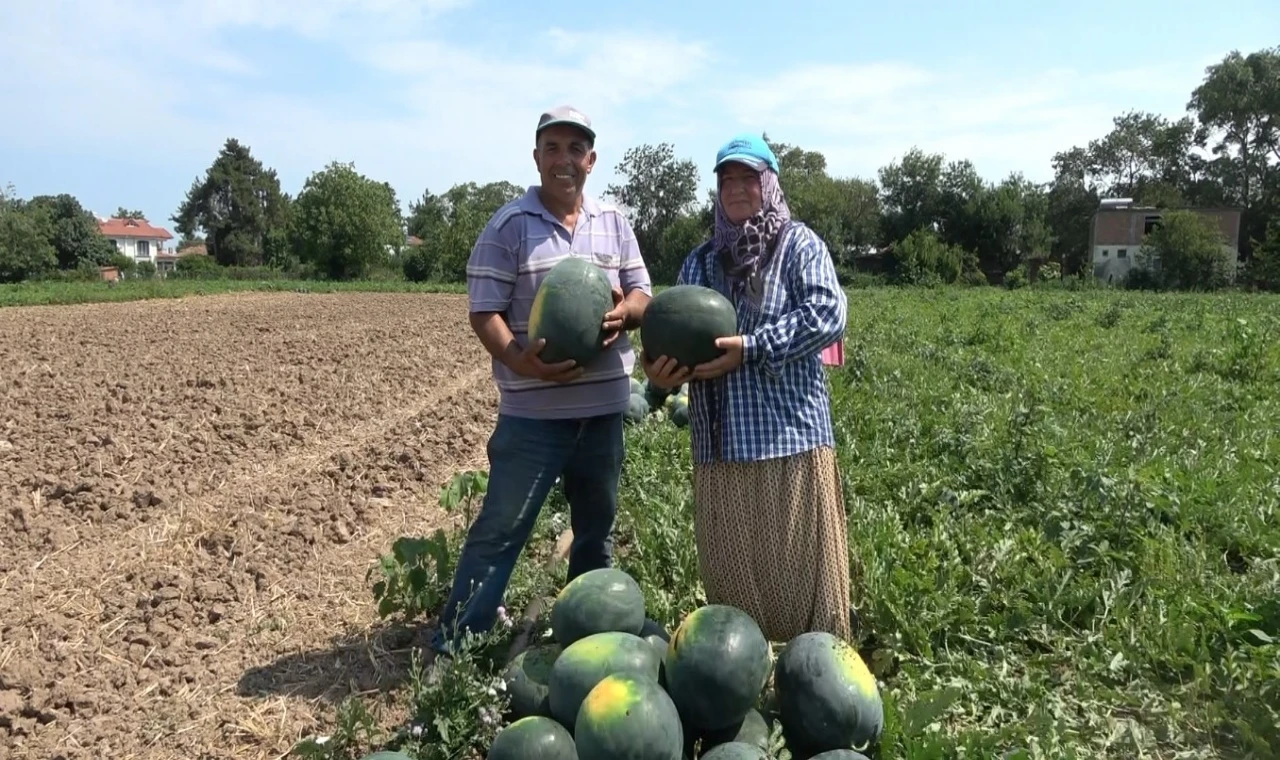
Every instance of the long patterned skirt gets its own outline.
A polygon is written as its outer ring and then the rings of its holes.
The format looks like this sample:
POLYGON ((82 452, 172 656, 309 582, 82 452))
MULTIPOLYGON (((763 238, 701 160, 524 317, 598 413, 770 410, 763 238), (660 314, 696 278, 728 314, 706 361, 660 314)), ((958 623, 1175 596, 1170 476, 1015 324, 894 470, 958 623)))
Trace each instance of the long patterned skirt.
POLYGON ((700 573, 710 603, 734 605, 749 614, 760 626, 767 639, 781 643, 807 631, 825 631, 847 640, 851 637, 851 609, 847 525, 835 451, 827 446, 788 457, 748 463, 720 462, 694 466, 695 529, 700 573))

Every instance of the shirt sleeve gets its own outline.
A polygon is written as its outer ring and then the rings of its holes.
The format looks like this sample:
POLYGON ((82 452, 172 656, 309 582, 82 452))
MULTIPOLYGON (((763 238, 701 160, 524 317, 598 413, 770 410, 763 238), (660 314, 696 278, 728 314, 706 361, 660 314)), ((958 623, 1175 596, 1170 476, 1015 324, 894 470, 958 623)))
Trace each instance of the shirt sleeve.
MULTIPOLYGON (((510 304, 518 272, 518 242, 513 231, 518 225, 500 224, 499 217, 496 213, 483 229, 471 251, 466 268, 467 286, 471 312, 505 312, 510 304)), ((502 220, 509 218, 503 214, 502 220)))
POLYGON ((776 377, 785 363, 815 354, 843 336, 847 317, 847 297, 839 283, 833 261, 825 242, 816 234, 806 228, 793 239, 795 261, 788 274, 789 286, 798 305, 775 322, 761 327, 743 338, 743 363, 762 363, 765 371, 776 377))
POLYGON ((625 295, 636 289, 652 297, 652 287, 651 278, 632 227, 623 215, 618 214, 619 231, 621 236, 621 257, 618 274, 620 287, 625 295))

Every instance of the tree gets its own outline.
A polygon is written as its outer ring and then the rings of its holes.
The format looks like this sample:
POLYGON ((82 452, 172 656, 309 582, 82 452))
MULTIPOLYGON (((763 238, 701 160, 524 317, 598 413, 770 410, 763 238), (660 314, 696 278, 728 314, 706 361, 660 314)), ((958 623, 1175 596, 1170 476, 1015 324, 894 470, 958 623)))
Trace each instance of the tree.
MULTIPOLYGON (((627 179, 621 184, 610 184, 605 193, 624 207, 636 235, 639 246, 651 270, 670 271, 673 262, 664 259, 674 253, 661 251, 660 243, 664 230, 681 216, 693 212, 697 197, 698 172, 693 160, 676 159, 673 148, 668 142, 655 145, 644 144, 627 150, 615 171, 627 179)), ((681 262, 688 251, 680 255, 681 262)))
POLYGON ((56 251, 58 268, 73 269, 82 266, 99 266, 109 263, 117 252, 115 245, 101 233, 98 221, 93 214, 86 210, 75 197, 65 193, 54 196, 46 195, 33 197, 29 202, 32 207, 41 209, 46 212, 50 227, 48 239, 56 251))
POLYGON ((180 235, 191 238, 198 230, 205 232, 209 251, 219 264, 245 266, 283 263, 287 256, 286 237, 288 228, 289 198, 281 190, 277 174, 252 156, 250 149, 234 138, 229 138, 204 177, 193 182, 182 205, 172 218, 180 235))
POLYGON ((119 219, 132 219, 144 221, 147 219, 141 211, 135 210, 130 210, 120 205, 117 209, 113 217, 119 219))
POLYGON ((357 172, 351 163, 332 162, 309 177, 294 203, 290 235, 293 250, 301 261, 315 265, 334 279, 348 279, 366 276, 373 266, 386 260, 388 249, 398 250, 404 243, 403 222, 395 192, 389 184, 373 180, 357 172))
POLYGON ((1263 237, 1269 215, 1280 209, 1269 192, 1278 170, 1273 161, 1280 159, 1280 46, 1245 55, 1233 50, 1221 62, 1207 67, 1205 79, 1192 93, 1186 108, 1195 112, 1201 125, 1195 134, 1197 145, 1210 148, 1216 159, 1211 166, 1222 186, 1229 201, 1244 207, 1242 253, 1248 258, 1253 240, 1263 237))
POLYGON ((809 225, 827 243, 836 263, 846 267, 851 265, 856 250, 876 245, 879 238, 881 207, 879 191, 874 182, 858 178, 835 178, 828 173, 826 157, 820 152, 784 143, 775 143, 765 134, 764 139, 778 157, 780 182, 786 195, 793 216, 809 225))
POLYGON ((902 240, 913 231, 927 228, 932 229, 941 222, 943 203, 941 188, 944 158, 941 154, 928 154, 918 148, 913 147, 905 153, 901 159, 881 168, 879 174, 883 212, 882 230, 885 240, 890 243, 902 240))
POLYGON ((523 195, 524 189, 510 182, 500 181, 479 185, 474 182, 458 183, 439 196, 425 190, 420 200, 410 203, 407 227, 409 233, 422 239, 424 244, 411 253, 412 261, 405 261, 406 275, 416 279, 458 282, 465 280, 467 259, 477 239, 494 213, 505 204, 523 195))
POLYGON ((15 194, 14 188, 10 185, 0 193, 0 282, 10 283, 42 277, 57 268, 59 256, 50 241, 53 232, 53 225, 48 208, 21 201, 15 194))
POLYGON ((1201 127, 1196 136, 1200 145, 1212 145, 1213 154, 1220 156, 1234 154, 1234 170, 1239 183, 1239 194, 1235 201, 1246 206, 1255 199, 1255 192, 1261 189, 1262 179, 1270 170, 1269 159, 1280 159, 1280 46, 1245 55, 1233 50, 1219 63, 1207 67, 1205 79, 1193 92, 1186 107, 1197 114, 1201 127))
POLYGON ((1213 290, 1223 286, 1231 280, 1232 256, 1215 221, 1210 217, 1192 211, 1175 210, 1164 213, 1158 226, 1145 237, 1135 262, 1146 277, 1159 288, 1183 290, 1213 290))
MULTIPOLYGON (((429 189, 425 190, 420 200, 411 202, 406 224, 409 234, 417 236, 425 241, 437 234, 441 226, 451 225, 468 216, 482 216, 486 220, 505 204, 523 195, 524 189, 510 182, 500 181, 481 185, 471 182, 457 184, 441 195, 432 194, 429 189)), ((481 228, 476 228, 477 236, 481 228)))

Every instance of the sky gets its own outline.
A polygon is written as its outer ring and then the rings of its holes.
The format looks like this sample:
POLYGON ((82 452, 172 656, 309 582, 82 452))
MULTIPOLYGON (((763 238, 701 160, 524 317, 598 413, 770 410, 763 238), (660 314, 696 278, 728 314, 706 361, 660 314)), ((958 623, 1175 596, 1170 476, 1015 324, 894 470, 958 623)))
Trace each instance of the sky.
POLYGON ((628 147, 671 142, 678 157, 695 160, 704 197, 716 148, 738 131, 768 132, 769 138, 825 153, 832 175, 869 177, 913 146, 973 161, 980 174, 995 181, 1017 170, 1036 182, 1050 180, 1053 154, 1106 134, 1113 117, 1133 108, 1179 118, 1207 67, 1235 48, 1245 53, 1275 44, 1280 25, 1277 0, 1234 0, 1211 12, 1203 2, 1168 0, 1159 6, 1089 1, 925 0, 878 1, 790 0, 772 9, 765 3, 675 0, 595 4, 572 0, 555 3, 474 0, 6 0, 0 42, 0 94, 0 189, 11 183, 19 197, 68 192, 101 217, 127 206, 174 232, 171 217, 230 136, 279 173, 284 191, 296 195, 309 175, 332 161, 352 162, 360 173, 393 185, 403 205, 459 182, 508 180, 522 186, 538 182, 531 153, 536 119, 548 107, 567 102, 586 112, 598 128, 597 161, 586 191, 604 193, 628 147))

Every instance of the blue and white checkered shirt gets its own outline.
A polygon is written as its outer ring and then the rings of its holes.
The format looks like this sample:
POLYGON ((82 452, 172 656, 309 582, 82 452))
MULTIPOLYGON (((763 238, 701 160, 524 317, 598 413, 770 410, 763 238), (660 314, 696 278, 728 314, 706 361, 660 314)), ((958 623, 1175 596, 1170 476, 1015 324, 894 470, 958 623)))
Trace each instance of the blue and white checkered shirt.
POLYGON ((700 464, 716 461, 754 461, 797 454, 824 445, 835 446, 827 379, 821 359, 821 350, 844 336, 848 300, 838 281, 832 258, 823 240, 803 223, 792 221, 767 268, 760 275, 763 290, 754 301, 745 287, 735 298, 715 252, 708 240, 685 259, 677 283, 710 286, 730 299, 736 308, 739 333, 744 336, 743 366, 712 381, 690 381, 689 394, 693 459, 700 464))

